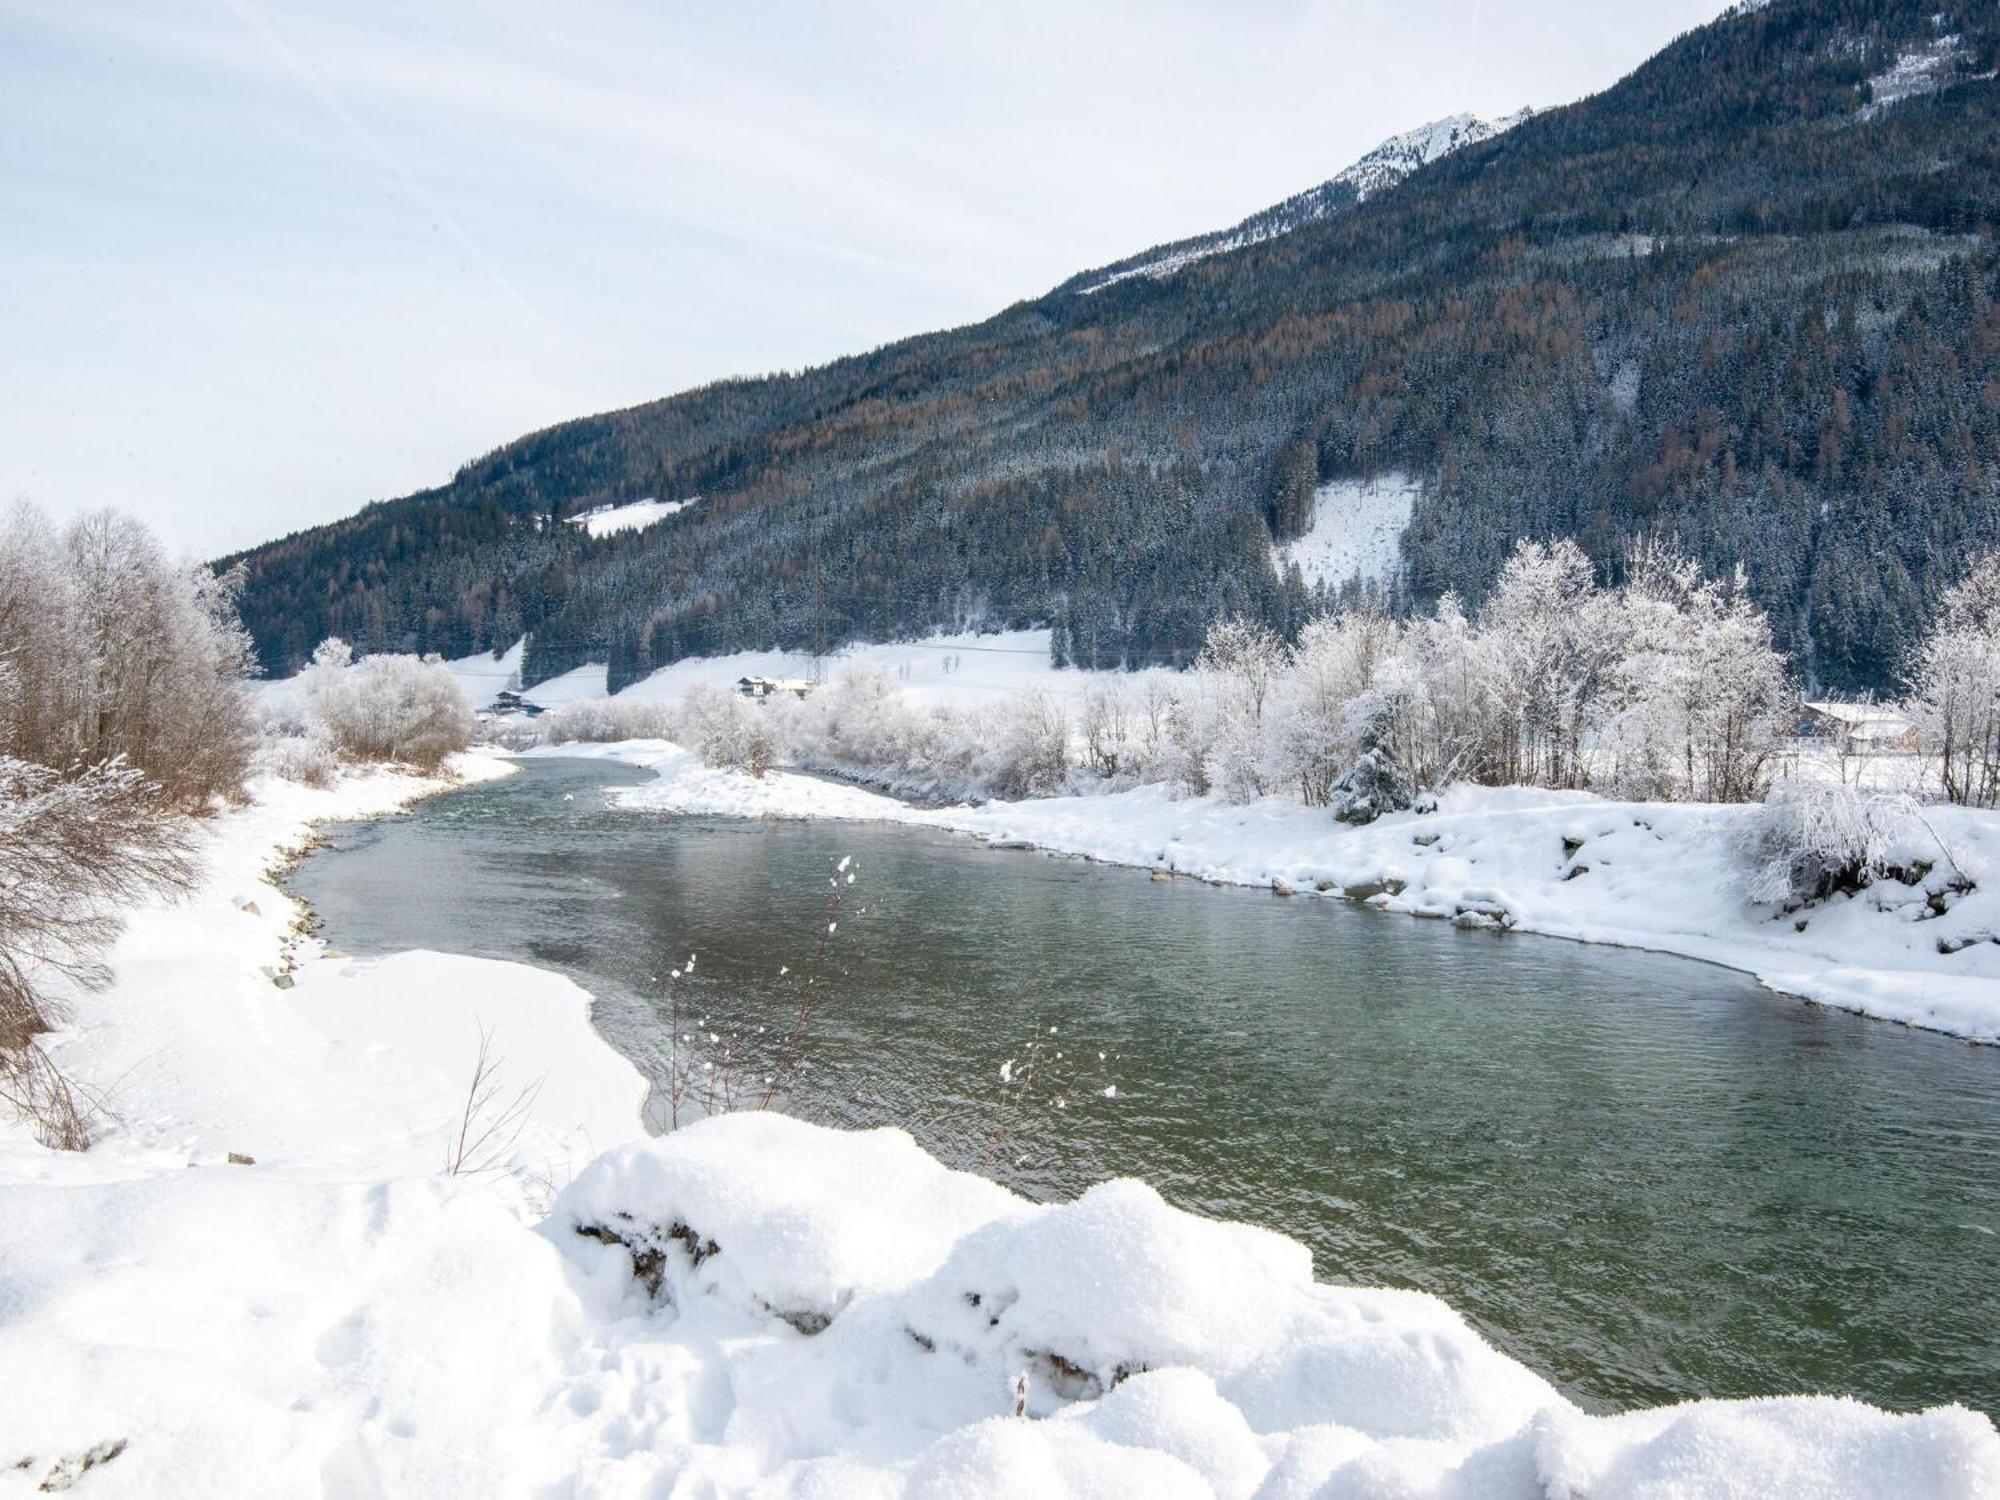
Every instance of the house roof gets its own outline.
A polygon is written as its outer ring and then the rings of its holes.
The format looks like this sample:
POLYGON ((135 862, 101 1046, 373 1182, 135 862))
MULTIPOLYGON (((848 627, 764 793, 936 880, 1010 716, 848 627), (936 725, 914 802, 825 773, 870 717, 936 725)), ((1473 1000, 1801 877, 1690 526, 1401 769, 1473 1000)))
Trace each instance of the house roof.
POLYGON ((1805 702, 1805 709, 1853 729, 1872 731, 1876 733, 1899 734, 1907 731, 1912 725, 1907 717, 1891 708, 1878 704, 1829 701, 1805 702))

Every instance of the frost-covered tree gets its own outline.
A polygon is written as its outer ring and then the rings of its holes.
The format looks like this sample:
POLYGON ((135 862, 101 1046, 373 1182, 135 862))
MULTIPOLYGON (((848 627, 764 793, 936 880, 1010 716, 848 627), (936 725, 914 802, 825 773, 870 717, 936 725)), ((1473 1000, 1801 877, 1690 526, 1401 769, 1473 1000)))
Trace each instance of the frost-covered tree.
POLYGON ((1284 643, 1268 627, 1246 620, 1224 620, 1211 627, 1195 668, 1206 688, 1203 702, 1212 718, 1211 737, 1217 784, 1232 801, 1246 801, 1263 794, 1271 777, 1264 719, 1274 685, 1286 666, 1288 654, 1284 643))
POLYGON ((1581 750, 1596 696, 1603 684, 1604 649, 1585 623, 1596 586, 1589 559, 1573 541, 1564 539, 1548 544, 1522 541, 1507 562, 1479 620, 1482 634, 1493 644, 1488 660, 1489 688, 1502 732, 1488 747, 1494 758, 1485 769, 1494 781, 1564 786, 1580 784, 1584 777, 1581 750))
POLYGON ((234 610, 241 574, 218 576, 203 565, 170 561, 141 522, 109 511, 85 516, 58 531, 30 507, 17 507, 0 534, 0 662, 5 664, 6 731, 0 752, 64 770, 122 759, 174 804, 195 811, 239 788, 255 740, 242 682, 252 670, 252 649, 234 610))
POLYGON ((1279 780, 1296 786, 1307 806, 1326 805, 1335 784, 1364 748, 1350 704, 1374 689, 1378 678, 1394 658, 1401 638, 1397 625, 1379 610, 1365 609, 1325 615, 1306 624, 1272 693, 1269 713, 1271 749, 1265 758, 1279 780))
POLYGON ((749 771, 760 779, 777 761, 777 734, 767 705, 753 703, 738 693, 712 685, 699 684, 689 689, 682 702, 681 732, 706 766, 749 771))
POLYGON ((1927 748, 1939 758, 1944 791, 1951 801, 1979 806, 2000 804, 2000 553, 1988 553, 1975 560, 1963 579, 1945 593, 1931 632, 1918 648, 1908 670, 1910 685, 1909 710, 1927 748))
POLYGON ((1685 666, 1685 681, 1700 688, 1689 703, 1686 795, 1696 801, 1733 802, 1752 800, 1761 793, 1771 758, 1782 745, 1796 719, 1795 700, 1781 658, 1772 646, 1770 626, 1764 611, 1750 600, 1741 569, 1727 582, 1705 581, 1692 595, 1690 615, 1694 628, 1685 666))
POLYGON ((1033 689, 1017 695, 1002 707, 992 728, 991 751, 984 767, 985 789, 992 795, 1009 798, 1055 795, 1065 789, 1070 763, 1070 725, 1062 702, 1043 690, 1033 689))
POLYGON ((429 770, 469 744, 475 725, 472 710, 456 678, 438 659, 396 654, 371 656, 356 661, 347 642, 331 637, 318 647, 301 681, 309 722, 342 754, 360 760, 398 762, 429 770))

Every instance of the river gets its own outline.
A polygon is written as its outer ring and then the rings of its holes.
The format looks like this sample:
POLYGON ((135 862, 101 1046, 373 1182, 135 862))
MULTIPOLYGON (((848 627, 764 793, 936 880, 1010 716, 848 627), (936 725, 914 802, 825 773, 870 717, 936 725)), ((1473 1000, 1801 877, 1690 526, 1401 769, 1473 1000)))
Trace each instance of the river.
POLYGON ((530 760, 518 776, 429 800, 405 817, 342 828, 291 877, 337 947, 360 956, 420 947, 530 962, 566 971, 596 995, 602 1033, 657 1080, 667 1033, 661 996, 671 967, 698 955, 684 1015, 751 1052, 788 1028, 827 913, 830 871, 845 857, 851 870, 792 1109, 829 1124, 899 1124, 948 1163, 985 1170, 1033 1197, 1068 1196, 1107 1176, 1142 1175, 1183 1208, 1273 1226, 1311 1245, 1322 1278, 1423 1288, 1447 1298, 1497 1343, 1595 1410, 1693 1397, 1829 1391, 1906 1409, 1953 1400, 2000 1414, 2000 1052, 1778 997, 1731 972, 1670 957, 1422 922, 1328 899, 1288 899, 982 845, 904 826, 676 818, 609 807, 604 791, 646 776, 602 761, 530 760), (1033 1095, 1001 1088, 1000 1068, 1037 1042, 1043 1068, 1033 1095))

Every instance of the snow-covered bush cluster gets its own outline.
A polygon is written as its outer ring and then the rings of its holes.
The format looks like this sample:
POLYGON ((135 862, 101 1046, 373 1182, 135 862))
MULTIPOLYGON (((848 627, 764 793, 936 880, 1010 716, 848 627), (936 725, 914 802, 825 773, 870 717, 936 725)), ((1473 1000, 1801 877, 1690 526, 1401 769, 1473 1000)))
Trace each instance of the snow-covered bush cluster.
POLYGON ((1366 611, 1333 614, 1307 624, 1293 645, 1233 626, 1203 655, 1219 787, 1233 798, 1289 786, 1309 805, 1329 805, 1360 822, 1408 802, 1419 791, 1457 781, 1597 790, 1657 800, 1741 801, 1756 796, 1792 721, 1792 695, 1764 615, 1748 602, 1740 580, 1705 580, 1692 565, 1661 554, 1636 558, 1622 587, 1600 588, 1581 549, 1563 542, 1520 544, 1478 616, 1469 618, 1449 594, 1431 614, 1403 621, 1366 611))
MULTIPOLYGON (((1835 894, 1857 892, 1898 868, 1896 860, 1920 839, 1920 819, 1917 808, 1906 795, 1865 793, 1845 786, 1801 786, 1776 790, 1745 833, 1751 875, 1747 886, 1751 898, 1793 908, 1821 901, 1835 894)), ((1938 853, 1932 846, 1926 870, 1938 853)))
POLYGON ((122 927, 118 908, 151 893, 181 890, 193 880, 186 823, 138 768, 116 759, 64 772, 0 756, 0 1104, 30 1124, 44 1145, 78 1150, 88 1143, 88 1109, 36 1041, 59 1020, 59 1008, 47 993, 51 979, 91 987, 109 978, 98 956, 122 927))
POLYGON ((1910 714, 1929 750, 1939 757, 1943 787, 1950 800, 1977 806, 2000 804, 2000 552, 1977 558, 1962 581, 1945 594, 1932 631, 1920 647, 1911 668, 1910 714))
POLYGON ((331 787, 339 776, 340 759, 330 743, 322 735, 302 730, 290 732, 280 729, 266 734, 259 744, 252 762, 252 771, 320 790, 331 787))
MULTIPOLYGON (((1794 721, 1792 692, 1763 614, 1748 602, 1740 579, 1708 581, 1690 564, 1661 554, 1635 558, 1621 587, 1600 588, 1582 550, 1568 541, 1520 545, 1476 618, 1448 595, 1431 614, 1401 620, 1368 606, 1314 618, 1289 643, 1260 624, 1218 622, 1193 670, 1176 681, 1098 679, 1074 702, 1037 690, 979 709, 910 703, 881 672, 855 672, 802 703, 740 704, 734 741, 754 722, 770 722, 779 758, 810 768, 850 773, 899 792, 945 798, 1028 798, 1165 781, 1187 796, 1217 792, 1234 802, 1285 794, 1361 823, 1456 780, 1594 790, 1658 800, 1744 801, 1757 797, 1794 721)), ((711 764, 741 764, 740 753, 697 747, 711 764)))
MULTIPOLYGON (((857 667, 805 700, 777 699, 758 706, 736 698, 751 723, 766 725, 774 757, 801 767, 852 776, 905 795, 942 800, 1047 796, 1110 780, 1127 784, 1146 764, 1139 725, 1121 683, 1095 685, 1081 712, 1045 690, 1031 689, 994 704, 970 706, 918 702, 904 695, 879 668, 857 667)), ((698 735, 694 747, 709 764, 735 764, 712 757, 698 735)))
POLYGON ((729 690, 702 683, 689 689, 681 705, 682 736, 706 765, 746 771, 761 777, 777 760, 777 730, 770 715, 760 712, 760 706, 729 690))
POLYGON ((566 706, 538 721, 533 741, 553 745, 584 742, 604 743, 631 740, 678 738, 680 718, 670 703, 649 699, 603 698, 583 700, 566 706))
POLYGON ((0 531, 0 754, 63 770, 120 760, 141 772, 153 791, 186 811, 205 810, 213 798, 237 793, 253 749, 254 729, 242 685, 252 668, 252 648, 235 612, 236 576, 219 577, 203 565, 170 561, 141 522, 109 511, 85 516, 58 530, 31 508, 16 507, 0 531))
MULTIPOLYGON (((399 762, 430 770, 470 743, 475 725, 472 711, 456 678, 438 659, 392 654, 368 656, 356 662, 347 643, 333 637, 321 644, 300 680, 307 728, 340 754, 357 760, 399 762)), ((300 751, 301 760, 312 763, 312 751, 300 751)))

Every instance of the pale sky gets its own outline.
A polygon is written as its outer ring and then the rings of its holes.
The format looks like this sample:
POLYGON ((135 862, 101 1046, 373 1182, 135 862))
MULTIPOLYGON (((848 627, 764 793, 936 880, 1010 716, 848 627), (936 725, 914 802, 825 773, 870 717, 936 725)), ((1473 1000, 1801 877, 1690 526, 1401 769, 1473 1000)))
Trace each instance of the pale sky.
POLYGON ((954 5, 937 0, 850 0, 824 5, 617 0, 0 0, 0 502, 24 497, 59 515, 108 503, 141 515, 174 547, 212 556, 447 479, 457 465, 532 429, 731 375, 802 367, 928 329, 977 320, 1091 265, 1232 221, 1327 178, 1385 136, 1445 115, 1565 102, 1608 85, 1673 37, 1721 12, 1722 0, 1486 0, 954 5))

